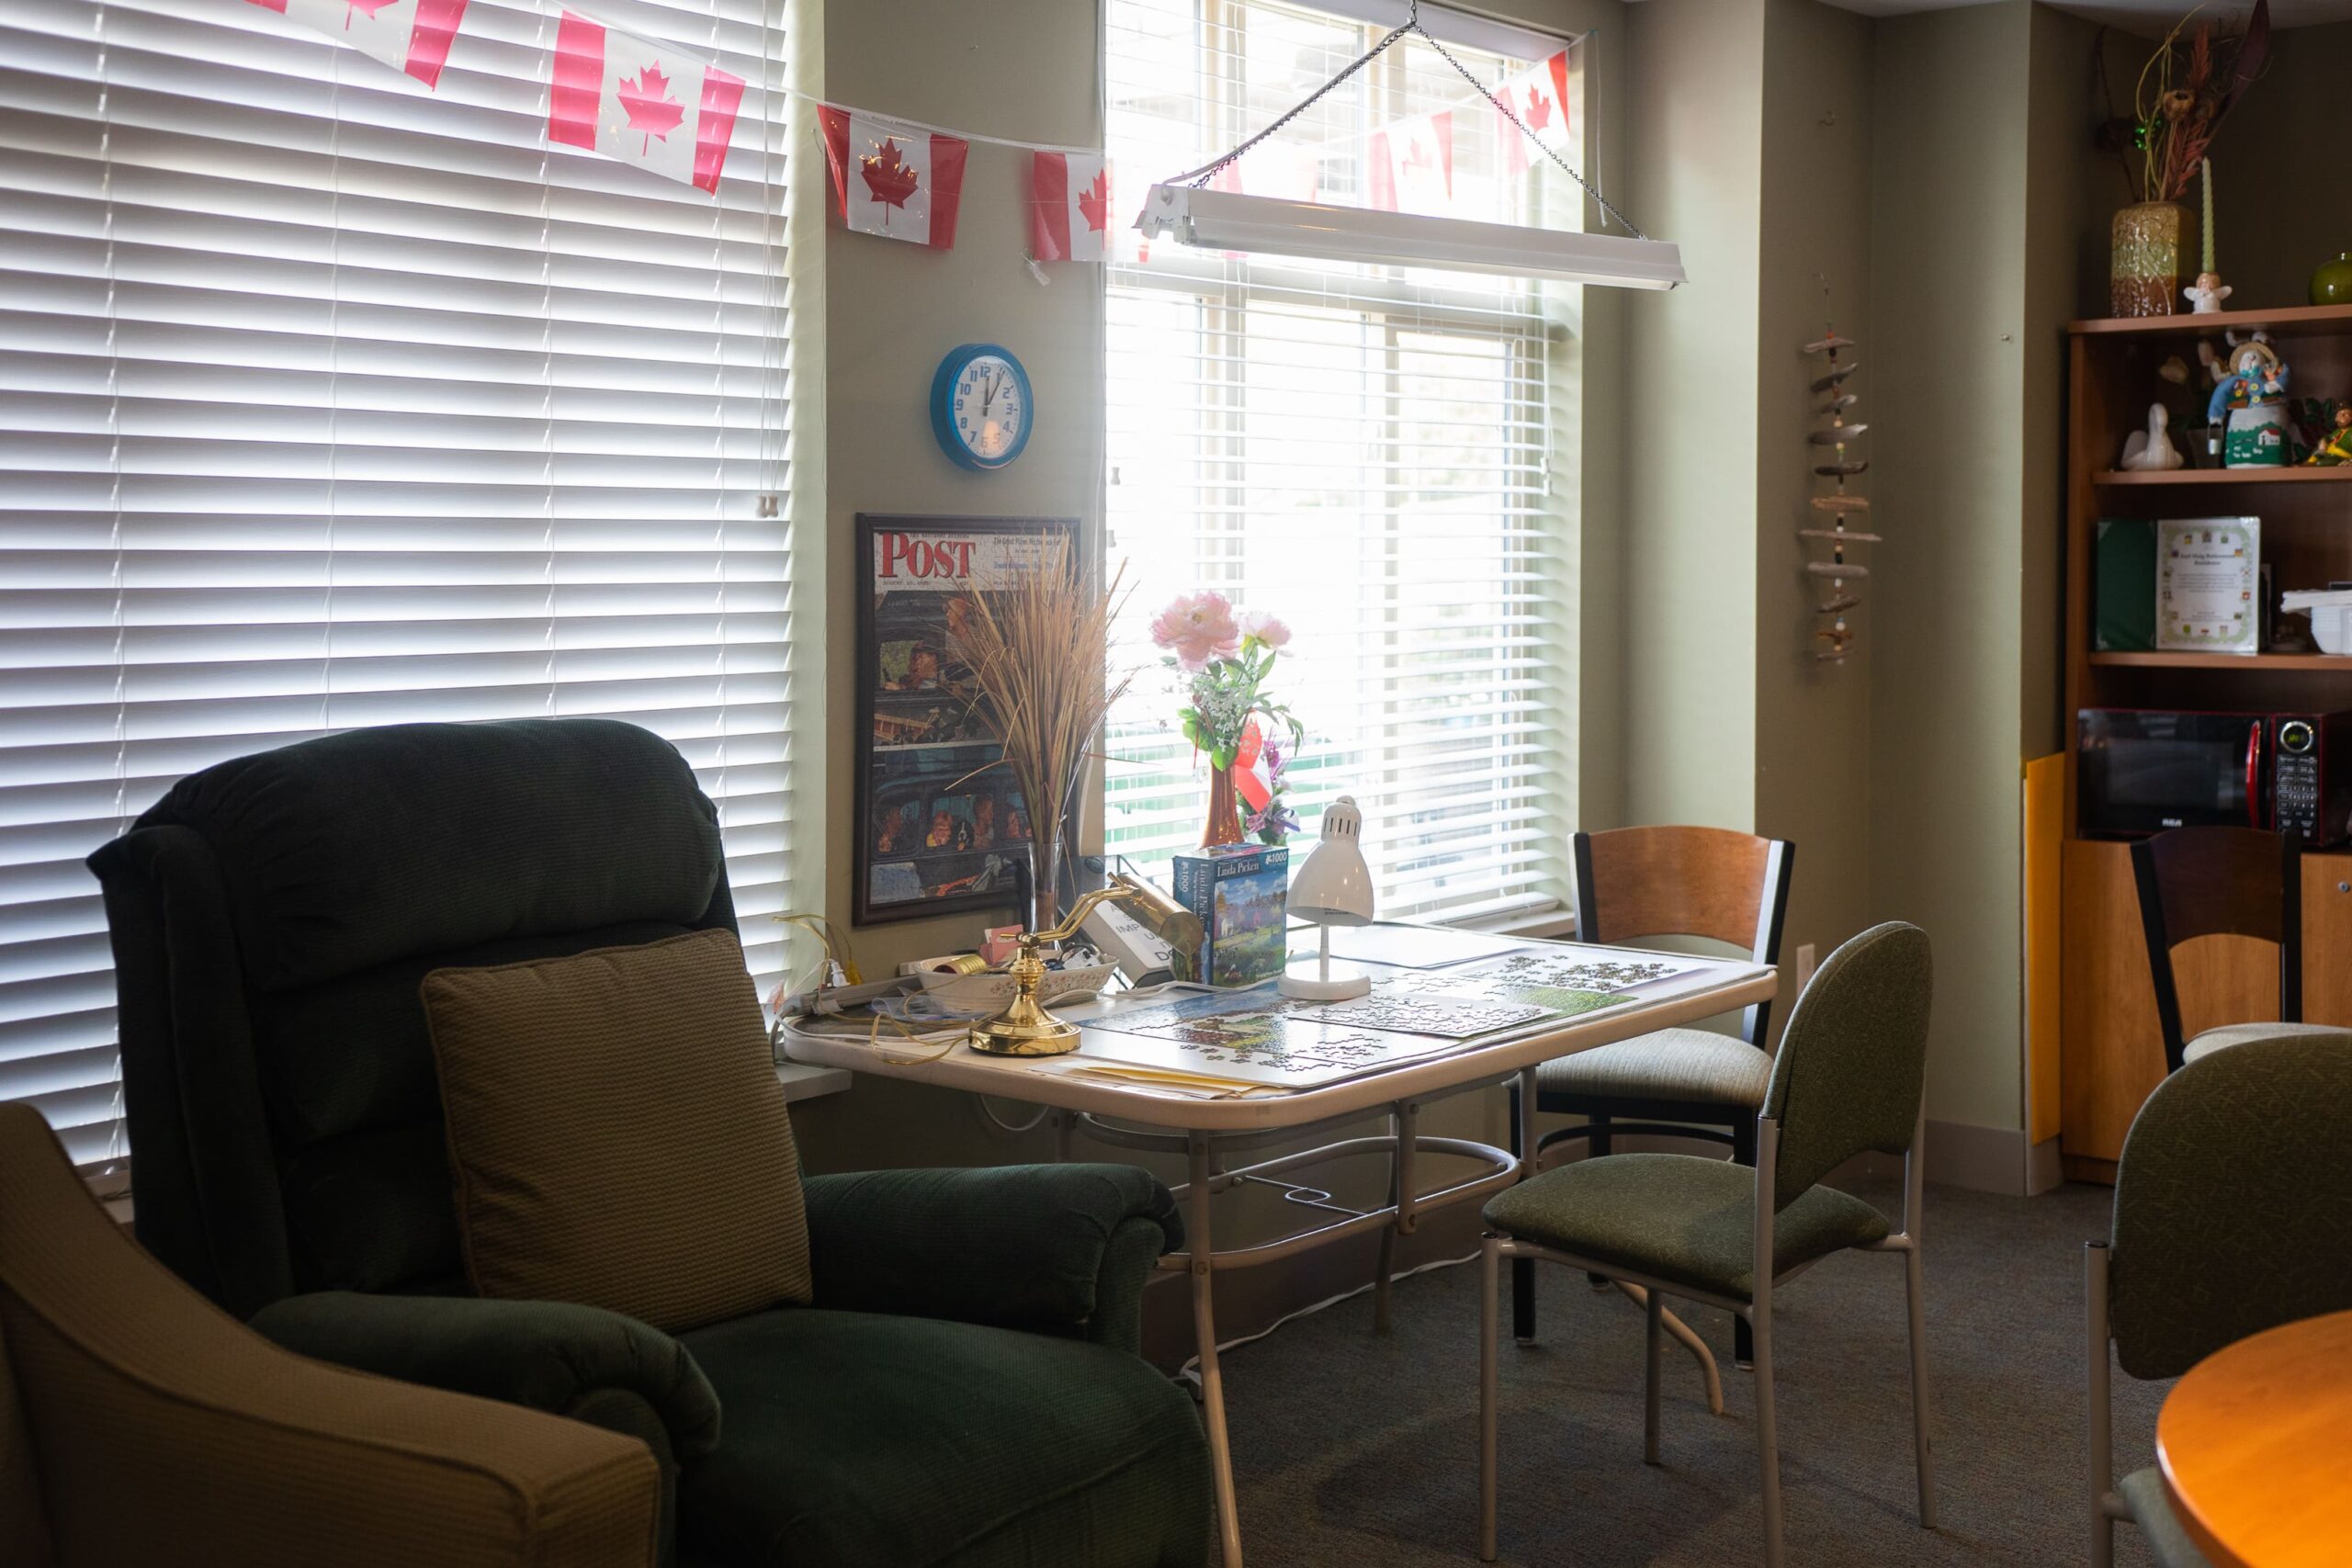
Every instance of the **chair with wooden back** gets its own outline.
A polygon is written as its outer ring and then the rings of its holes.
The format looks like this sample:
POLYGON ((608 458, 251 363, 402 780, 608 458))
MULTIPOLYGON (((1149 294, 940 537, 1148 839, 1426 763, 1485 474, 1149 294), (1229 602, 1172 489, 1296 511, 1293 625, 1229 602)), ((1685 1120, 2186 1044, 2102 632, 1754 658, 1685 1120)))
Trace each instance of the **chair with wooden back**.
POLYGON ((2295 835, 2225 827, 2190 827, 2169 830, 2132 844, 2132 856, 2147 953, 2168 1073, 2217 1049, 2282 1033, 2335 1032, 2301 1022, 2301 840, 2295 835), (2278 945, 2279 968, 2278 1009, 2277 1021, 2235 1022, 2186 1037, 2173 958, 2174 948, 2211 934, 2249 937, 2278 945))
MULTIPOLYGON (((1649 826, 1574 835, 1579 942, 1626 945, 1664 939, 1698 938, 1745 950, 1755 963, 1778 963, 1795 845, 1729 829, 1688 826, 1649 826)), ((1737 1037, 1702 1029, 1671 1028, 1546 1062, 1538 1072, 1538 1111, 1584 1117, 1583 1124, 1553 1130, 1539 1139, 1535 1156, 1563 1142, 1586 1138, 1594 1156, 1609 1155, 1615 1133, 1660 1134, 1726 1144, 1737 1164, 1754 1166, 1756 1121, 1771 1069, 1767 1050, 1770 1002, 1760 1002, 1744 1010, 1737 1037)), ((1513 1264, 1513 1332, 1522 1341, 1534 1337, 1533 1268, 1521 1259, 1513 1264)), ((1738 1332, 1738 1359, 1748 1360, 1748 1335, 1744 1322, 1738 1332)))

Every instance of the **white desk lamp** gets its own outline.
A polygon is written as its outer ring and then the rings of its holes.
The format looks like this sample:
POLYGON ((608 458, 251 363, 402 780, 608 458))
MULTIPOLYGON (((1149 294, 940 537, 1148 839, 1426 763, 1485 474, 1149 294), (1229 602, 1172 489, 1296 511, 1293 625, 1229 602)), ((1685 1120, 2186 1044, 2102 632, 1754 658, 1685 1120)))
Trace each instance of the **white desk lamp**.
POLYGON ((1321 927, 1319 978, 1306 979, 1284 974, 1278 984, 1281 994, 1294 998, 1326 1001, 1343 1000, 1367 995, 1371 981, 1362 975, 1334 980, 1330 975, 1329 928, 1370 924, 1374 911, 1374 894, 1370 872, 1360 844, 1362 815, 1352 796, 1342 795, 1328 807, 1322 820, 1319 841, 1293 879, 1288 895, 1288 913, 1321 927))

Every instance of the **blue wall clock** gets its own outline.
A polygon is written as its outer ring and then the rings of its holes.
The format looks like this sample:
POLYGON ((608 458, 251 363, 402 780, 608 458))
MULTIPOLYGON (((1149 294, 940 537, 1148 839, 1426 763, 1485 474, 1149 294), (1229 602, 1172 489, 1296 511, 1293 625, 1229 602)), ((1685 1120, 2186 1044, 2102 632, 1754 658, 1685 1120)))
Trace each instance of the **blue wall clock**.
POLYGON ((938 366, 932 387, 931 410, 934 435, 945 455, 961 466, 979 472, 1008 467, 1025 448, 1034 417, 1030 382, 1021 363, 1005 348, 991 344, 965 344, 949 352, 938 366))

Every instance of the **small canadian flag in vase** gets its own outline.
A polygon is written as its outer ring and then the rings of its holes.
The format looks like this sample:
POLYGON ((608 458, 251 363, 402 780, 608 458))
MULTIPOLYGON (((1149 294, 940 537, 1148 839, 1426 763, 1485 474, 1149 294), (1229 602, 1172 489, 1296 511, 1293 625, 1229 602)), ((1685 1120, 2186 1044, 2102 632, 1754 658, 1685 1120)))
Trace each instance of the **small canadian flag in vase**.
POLYGON ((465 10, 467 0, 251 0, 254 4, 281 14, 331 38, 339 39, 366 54, 422 82, 428 88, 435 87, 465 10))
POLYGON ((965 140, 858 110, 825 106, 820 109, 820 122, 837 195, 846 226, 853 231, 946 249, 953 248, 968 144, 965 140))
POLYGON ((589 149, 706 191, 717 190, 744 87, 742 79, 671 46, 642 39, 566 10, 558 31, 548 127, 549 141, 589 149))
POLYGON ((1037 261, 1102 262, 1111 254, 1112 175, 1107 158, 1098 154, 1039 152, 1033 153, 1031 216, 1031 256, 1037 261))

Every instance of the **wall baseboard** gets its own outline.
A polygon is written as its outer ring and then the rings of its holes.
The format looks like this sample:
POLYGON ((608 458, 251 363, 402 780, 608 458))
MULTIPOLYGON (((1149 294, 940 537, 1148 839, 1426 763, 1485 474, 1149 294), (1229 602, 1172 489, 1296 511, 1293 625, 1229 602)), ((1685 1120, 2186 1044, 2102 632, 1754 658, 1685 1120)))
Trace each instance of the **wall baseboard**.
POLYGON ((2044 1188, 2029 1184, 2029 1171, 2037 1156, 2022 1129, 1990 1127, 1930 1120, 1926 1127, 1927 1181, 2010 1196, 2025 1197, 2044 1188))

